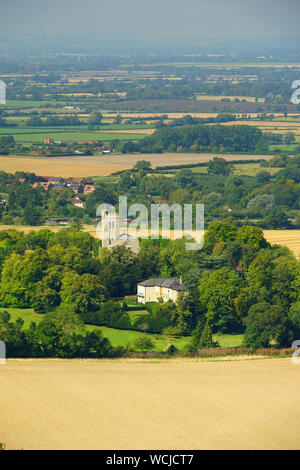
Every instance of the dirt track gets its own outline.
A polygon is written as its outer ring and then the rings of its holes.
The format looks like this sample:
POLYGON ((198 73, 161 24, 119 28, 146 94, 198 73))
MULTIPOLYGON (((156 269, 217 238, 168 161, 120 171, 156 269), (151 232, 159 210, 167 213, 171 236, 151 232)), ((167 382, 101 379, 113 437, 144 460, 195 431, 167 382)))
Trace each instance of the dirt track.
POLYGON ((154 362, 122 360, 118 361, 66 360, 11 360, 5 365, 0 365, 0 406, 1 412, 0 441, 6 442, 8 448, 39 449, 300 449, 299 429, 300 413, 299 398, 300 366, 293 365, 290 359, 256 359, 252 360, 209 362, 186 360, 154 362))

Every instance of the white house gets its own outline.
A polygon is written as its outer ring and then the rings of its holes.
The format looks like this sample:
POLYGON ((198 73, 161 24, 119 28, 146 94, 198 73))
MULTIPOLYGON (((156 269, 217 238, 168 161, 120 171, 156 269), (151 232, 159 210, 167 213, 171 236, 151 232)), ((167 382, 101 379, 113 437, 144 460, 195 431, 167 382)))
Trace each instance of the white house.
POLYGON ((142 282, 137 285, 137 301, 140 303, 145 304, 148 302, 158 302, 160 298, 165 302, 170 301, 176 302, 178 298, 180 292, 184 291, 184 288, 182 284, 182 279, 174 278, 153 278, 142 282))

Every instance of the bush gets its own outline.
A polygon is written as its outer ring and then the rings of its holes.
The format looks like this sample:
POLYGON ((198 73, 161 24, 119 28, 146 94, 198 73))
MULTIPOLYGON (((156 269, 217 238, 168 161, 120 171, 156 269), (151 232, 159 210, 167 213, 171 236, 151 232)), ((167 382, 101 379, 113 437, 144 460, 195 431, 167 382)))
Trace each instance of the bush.
POLYGON ((274 346, 279 348, 291 345, 294 338, 293 325, 280 306, 276 305, 271 305, 265 302, 261 302, 253 305, 249 310, 248 316, 245 319, 246 329, 243 342, 246 347, 255 348, 264 348, 274 346))
POLYGON ((6 343, 7 357, 50 357, 71 358, 80 357, 91 358, 114 357, 125 354, 122 348, 113 348, 108 339, 103 337, 101 331, 86 331, 84 327, 76 316, 64 315, 50 315, 46 314, 42 321, 37 325, 33 322, 28 329, 23 329, 23 320, 19 319, 14 322, 10 322, 10 315, 5 311, 0 314, 0 339, 6 343))
POLYGON ((143 325, 147 324, 147 330, 154 333, 160 333, 166 328, 170 325, 170 317, 168 313, 166 304, 162 304, 154 302, 146 303, 146 309, 149 313, 149 315, 144 315, 140 317, 135 320, 134 327, 144 330, 143 325))
POLYGON ((133 343, 134 348, 138 351, 144 352, 152 350, 154 348, 154 344, 150 337, 144 336, 140 336, 142 337, 137 338, 133 343))
POLYGON ((114 328, 129 329, 131 328, 131 323, 129 315, 123 309, 119 302, 111 300, 104 303, 100 306, 100 310, 96 312, 90 312, 82 314, 81 316, 84 322, 85 323, 100 326, 106 326, 114 328))

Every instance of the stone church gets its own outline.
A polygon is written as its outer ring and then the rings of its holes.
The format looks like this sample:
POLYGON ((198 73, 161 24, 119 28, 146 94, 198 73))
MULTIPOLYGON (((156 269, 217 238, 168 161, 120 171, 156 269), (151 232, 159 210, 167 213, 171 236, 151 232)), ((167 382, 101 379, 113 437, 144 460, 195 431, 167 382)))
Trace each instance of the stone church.
POLYGON ((101 215, 102 223, 102 247, 107 247, 105 248, 111 249, 117 246, 124 246, 132 251, 132 252, 137 253, 139 252, 139 242, 138 238, 132 236, 127 233, 127 226, 130 222, 129 218, 125 220, 119 218, 119 214, 114 213, 110 213, 106 210, 103 210, 101 215))

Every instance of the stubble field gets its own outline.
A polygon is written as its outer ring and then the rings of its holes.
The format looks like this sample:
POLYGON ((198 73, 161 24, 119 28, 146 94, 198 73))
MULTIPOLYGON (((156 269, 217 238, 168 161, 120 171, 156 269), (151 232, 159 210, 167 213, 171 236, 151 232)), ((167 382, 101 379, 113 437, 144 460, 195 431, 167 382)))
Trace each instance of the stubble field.
POLYGON ((1 416, 0 439, 11 449, 300 449, 299 427, 300 413, 298 396, 300 381, 299 368, 288 359, 267 359, 208 361, 185 359, 159 361, 131 360, 9 360, 6 365, 0 365, 0 400, 1 416))
POLYGON ((242 155, 204 154, 190 153, 186 154, 182 153, 165 153, 161 154, 116 154, 96 156, 48 157, 32 157, 10 156, 0 156, 0 170, 12 173, 19 171, 33 172, 39 175, 46 176, 77 177, 106 176, 118 171, 132 168, 138 160, 147 160, 151 162, 153 168, 160 166, 177 165, 195 163, 206 162, 217 156, 221 156, 228 161, 241 160, 252 160, 269 159, 273 157, 269 155, 242 155))
POLYGON ((300 260, 300 230, 264 230, 264 235, 267 241, 273 245, 274 244, 286 246, 292 251, 298 260, 300 260))

